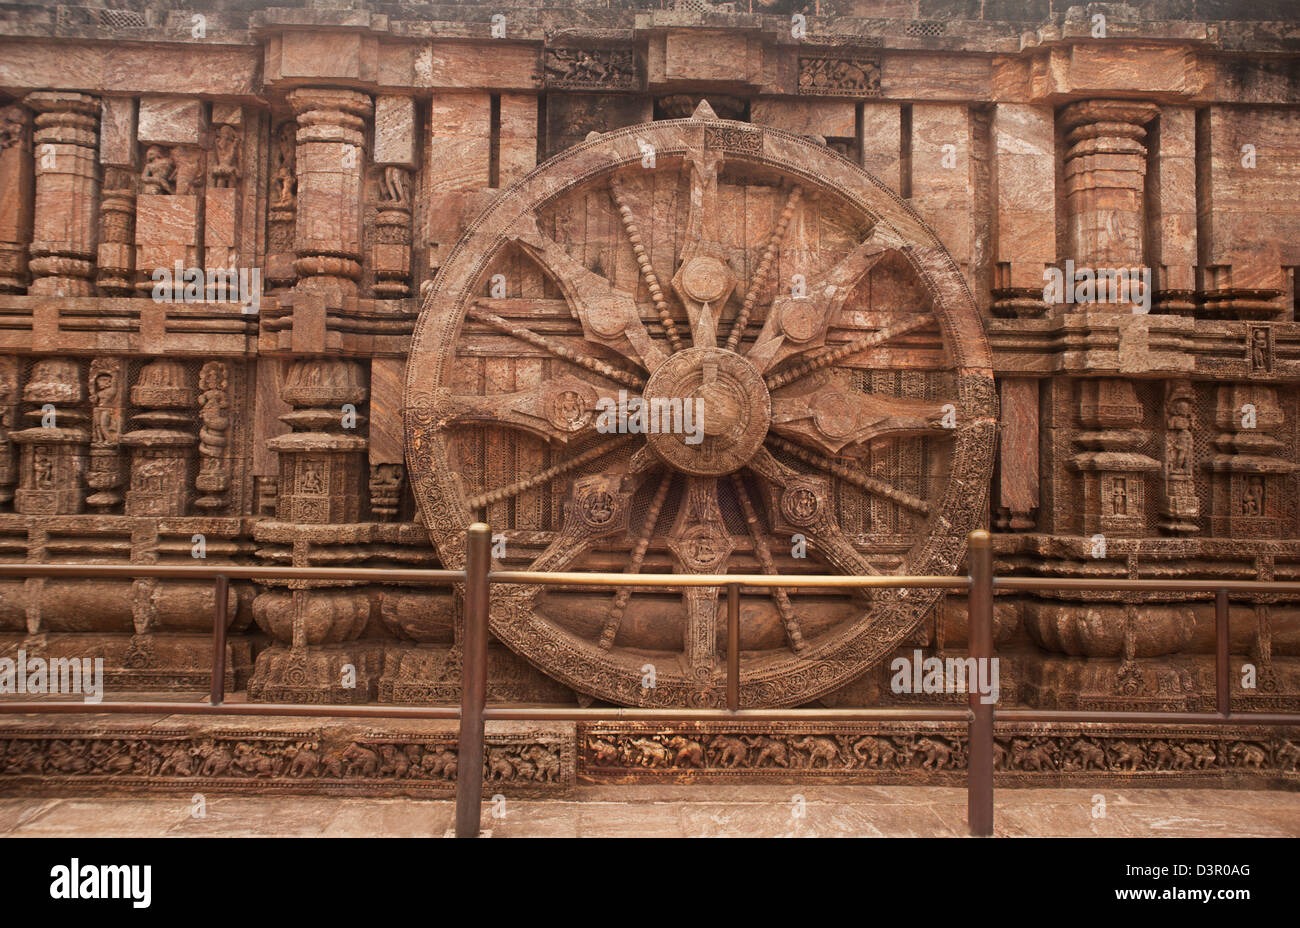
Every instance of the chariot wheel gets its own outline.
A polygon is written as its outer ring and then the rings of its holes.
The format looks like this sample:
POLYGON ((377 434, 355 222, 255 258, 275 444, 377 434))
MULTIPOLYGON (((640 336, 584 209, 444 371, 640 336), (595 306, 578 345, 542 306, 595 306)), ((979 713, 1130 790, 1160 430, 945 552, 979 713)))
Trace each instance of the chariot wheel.
MULTIPOLYGON (((445 565, 463 566, 465 528, 482 518, 505 545, 497 567, 557 571, 741 573, 950 574, 964 556, 966 535, 984 517, 997 415, 990 355, 978 311, 959 269, 930 229, 880 182, 825 147, 793 134, 717 119, 702 105, 693 118, 618 129, 564 152, 506 190, 468 230, 427 292, 408 359, 405 403, 406 451, 420 513, 445 565)), ((507 646, 574 690, 615 703, 648 706, 721 705, 725 688, 725 610, 717 589, 542 587, 494 586, 490 628, 507 646)), ((860 675, 906 640, 934 606, 939 591, 877 591, 871 594, 792 589, 742 591, 741 705, 786 706, 809 702, 860 675)))

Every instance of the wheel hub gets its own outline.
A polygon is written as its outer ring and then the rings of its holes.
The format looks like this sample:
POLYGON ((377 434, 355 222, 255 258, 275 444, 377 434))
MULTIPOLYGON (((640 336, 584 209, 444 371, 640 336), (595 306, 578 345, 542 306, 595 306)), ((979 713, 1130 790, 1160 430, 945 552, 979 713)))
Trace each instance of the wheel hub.
POLYGON ((700 476, 726 475, 743 467, 763 444, 771 419, 771 399, 762 375, 749 361, 726 349, 700 347, 677 352, 652 375, 646 385, 644 397, 648 413, 658 412, 659 431, 647 434, 649 447, 667 464, 680 472, 700 476))

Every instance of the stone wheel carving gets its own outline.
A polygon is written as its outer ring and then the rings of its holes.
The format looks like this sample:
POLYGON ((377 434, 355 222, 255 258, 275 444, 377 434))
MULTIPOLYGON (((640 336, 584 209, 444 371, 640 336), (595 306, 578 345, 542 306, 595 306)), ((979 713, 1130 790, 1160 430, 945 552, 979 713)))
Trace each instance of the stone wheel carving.
MULTIPOLYGON (((713 118, 704 106, 693 118, 632 127, 594 138, 547 163, 507 191, 469 228, 425 298, 408 363, 405 417, 407 456, 423 518, 445 564, 461 565, 466 525, 480 517, 506 537, 501 567, 642 572, 952 574, 985 509, 996 417, 990 356, 976 307, 960 272, 928 227, 884 186, 842 158, 799 136, 713 118), (692 400, 703 414, 703 439, 679 433, 610 432, 610 406, 638 397, 665 415, 692 400)), ((725 600, 718 589, 681 590, 494 587, 492 630, 508 646, 569 686, 597 698, 632 705, 719 705, 725 689, 725 600)), ((933 590, 855 594, 755 590, 742 593, 742 705, 806 703, 859 675, 907 639, 938 599, 933 590)))

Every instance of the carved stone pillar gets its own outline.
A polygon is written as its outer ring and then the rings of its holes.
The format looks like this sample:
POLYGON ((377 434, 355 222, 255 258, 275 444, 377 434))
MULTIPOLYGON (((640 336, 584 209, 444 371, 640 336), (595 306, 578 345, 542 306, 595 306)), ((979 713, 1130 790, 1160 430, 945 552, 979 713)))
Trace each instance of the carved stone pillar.
POLYGON ((1080 381, 1079 416, 1085 430, 1077 433, 1074 440, 1083 450, 1072 458, 1071 465, 1083 477, 1082 512, 1084 534, 1100 533, 1111 536, 1141 536, 1146 526, 1145 510, 1146 474, 1159 470, 1161 463, 1139 451, 1145 436, 1137 427, 1143 422, 1143 410, 1131 381, 1107 378, 1080 381))
POLYGON ((99 158, 104 171, 101 209, 97 284, 102 295, 131 296, 134 291, 136 197, 138 177, 137 112, 135 99, 107 97, 102 101, 99 158))
POLYGON ((359 432, 366 419, 357 412, 367 397, 361 366, 351 361, 321 359, 295 362, 288 371, 282 391, 283 399, 295 408, 280 418, 296 431, 269 439, 268 446, 279 454, 280 468, 277 516, 281 521, 300 523, 345 523, 359 520, 363 488, 365 484, 367 441, 359 432))
POLYGON ((1280 436, 1286 421, 1273 386, 1255 384, 1231 384, 1218 387, 1214 423, 1221 431, 1214 443, 1218 452, 1205 463, 1211 474, 1211 533, 1216 536, 1236 538, 1276 538, 1286 533, 1284 514, 1288 508, 1281 498, 1287 482, 1284 478, 1297 469, 1285 456, 1286 443, 1280 436))
MULTIPOLYGON (((1059 114, 1066 131, 1065 174, 1067 223, 1075 273, 1142 268, 1145 226, 1146 126, 1159 114, 1156 105, 1138 102, 1093 100, 1072 103, 1059 114)), ((1161 463, 1137 451, 1143 445, 1143 410, 1131 380, 1105 379, 1081 381, 1080 415, 1085 430, 1075 435, 1075 443, 1085 449, 1072 459, 1072 466, 1083 475, 1083 532, 1135 536, 1146 532, 1145 500, 1148 490, 1146 474, 1160 469, 1161 463)), ((1088 313, 1113 312, 1132 313, 1136 303, 1125 298, 1132 293, 1097 293, 1097 301, 1074 306, 1074 311, 1088 313)), ((1064 286, 1073 291, 1076 282, 1066 274, 1064 286)))
POLYGON ((365 125, 373 107, 369 95, 340 89, 299 88, 288 95, 298 121, 296 154, 297 206, 295 221, 296 270, 300 278, 296 289, 324 294, 337 299, 355 295, 361 274, 363 217, 363 185, 365 125))
POLYGON ((268 288, 273 291, 282 290, 293 287, 297 280, 294 251, 297 192, 296 161, 296 128, 294 122, 283 122, 274 129, 270 161, 270 186, 268 204, 267 252, 265 272, 268 288))
POLYGON ((24 102, 37 112, 33 152, 35 169, 35 222, 29 269, 33 279, 28 292, 36 295, 92 296, 96 253, 99 188, 97 158, 99 99, 82 93, 40 91, 29 94, 24 102))
POLYGON ((415 167, 415 105, 412 97, 380 96, 375 103, 375 161, 379 194, 376 221, 376 239, 369 248, 369 261, 375 277, 373 288, 376 298, 403 298, 410 295, 411 247, 412 173, 415 167))
POLYGON ((30 111, 18 104, 0 108, 0 292, 19 293, 25 289, 27 282, 28 245, 31 239, 33 188, 33 167, 30 111))
POLYGON ((19 360, 12 356, 0 356, 0 505, 6 505, 14 498, 13 486, 18 480, 14 444, 10 434, 16 423, 19 395, 19 360))
POLYGON ((12 433, 9 438, 22 446, 21 481, 15 496, 15 510, 20 513, 46 515, 76 514, 82 511, 87 445, 90 437, 86 429, 85 390, 80 363, 70 359, 43 359, 36 362, 23 393, 23 401, 32 406, 23 414, 32 423, 31 427, 12 433))
MULTIPOLYGON (((1145 182, 1147 150, 1143 143, 1147 133, 1144 126, 1156 117, 1159 108, 1152 104, 1123 101, 1081 101, 1065 107, 1060 117, 1067 130, 1065 160, 1066 207, 1075 265, 1097 268, 1126 268, 1139 266, 1143 259, 1145 182)), ((1105 304, 1123 311, 1131 311, 1127 304, 1105 304)))
POLYGON ((1194 481, 1194 444, 1192 427, 1195 411, 1195 396, 1189 381, 1177 380, 1166 383, 1165 402, 1165 437, 1164 490, 1161 502, 1161 529, 1172 534, 1190 534, 1199 531, 1195 520, 1199 514, 1199 503, 1196 496, 1194 481))
POLYGON ((122 481, 122 454, 121 449, 126 393, 126 364, 119 358, 97 358, 91 362, 88 384, 92 410, 91 425, 90 466, 86 482, 93 492, 86 500, 87 506, 96 512, 107 513, 122 501, 122 495, 118 490, 122 481))
POLYGON ((126 514, 132 516, 177 516, 186 514, 191 496, 189 470, 197 439, 193 432, 193 411, 196 397, 191 377, 184 364, 173 360, 158 360, 146 365, 131 392, 131 403, 144 409, 131 418, 135 429, 123 436, 122 443, 132 448, 131 483, 126 499, 126 514))

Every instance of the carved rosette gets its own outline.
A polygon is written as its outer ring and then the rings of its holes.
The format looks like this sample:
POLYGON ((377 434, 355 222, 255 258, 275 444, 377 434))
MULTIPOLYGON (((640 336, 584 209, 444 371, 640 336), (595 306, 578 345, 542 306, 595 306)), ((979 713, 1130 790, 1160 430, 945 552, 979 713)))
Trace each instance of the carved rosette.
MULTIPOLYGON (((719 119, 702 103, 692 118, 638 126, 601 135, 561 155, 488 208, 457 247, 426 296, 407 365, 406 454, 420 511, 445 565, 462 563, 465 526, 478 517, 506 535, 506 565, 542 570, 737 572, 951 573, 963 557, 966 534, 984 518, 997 409, 988 348, 975 304, 956 265, 924 223, 884 185, 806 138, 719 119), (679 416, 701 409, 700 429, 646 426, 647 416, 679 416), (913 348, 937 360, 899 378, 891 362, 913 348), (554 284, 564 301, 538 299, 544 280, 554 284), (811 563, 791 554, 794 537, 803 538, 811 563), (656 168, 642 168, 643 144, 654 146, 656 168), (508 280, 504 295, 488 288, 495 272, 508 280), (584 236, 598 220, 611 238, 584 236)), ((494 592, 492 629, 507 645, 569 687, 622 705, 719 705, 723 691, 718 588, 680 594, 578 594, 545 588, 504 601, 494 592)), ((799 594, 743 597, 741 705, 795 705, 817 698, 867 670, 912 634, 938 597, 914 591, 829 607, 799 594)))

